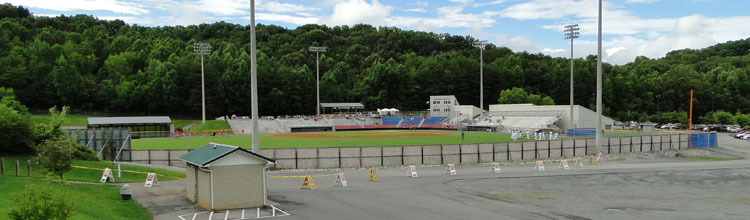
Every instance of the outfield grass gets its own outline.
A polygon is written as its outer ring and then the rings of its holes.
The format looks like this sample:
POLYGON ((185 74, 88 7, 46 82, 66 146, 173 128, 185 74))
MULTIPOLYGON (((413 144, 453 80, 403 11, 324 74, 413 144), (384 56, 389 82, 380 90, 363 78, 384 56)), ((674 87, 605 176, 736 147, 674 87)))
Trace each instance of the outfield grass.
MULTIPOLYGON (((82 115, 68 114, 65 118, 63 122, 62 126, 87 126, 87 119, 89 116, 82 115)), ((31 119, 33 123, 48 123, 51 117, 48 113, 44 115, 31 115, 31 119)))
MULTIPOLYGON (((260 137, 261 148, 285 148, 308 147, 350 147, 373 146, 393 146, 416 145, 451 144, 487 143, 502 142, 506 142, 511 140, 509 134, 478 132, 465 132, 465 140, 461 141, 461 133, 456 131, 341 131, 339 132, 322 132, 302 133, 305 134, 321 134, 326 135, 349 136, 389 135, 431 133, 450 134, 442 136, 417 136, 395 137, 363 137, 349 138, 345 137, 333 138, 295 138, 273 137, 272 134, 265 134, 260 137)), ((252 135, 238 135, 233 136, 190 137, 186 138, 156 138, 134 139, 132 143, 132 149, 194 149, 211 142, 250 148, 252 135)))
POLYGON ((35 187, 51 187, 51 191, 56 194, 65 193, 67 199, 72 200, 77 209, 71 220, 97 220, 104 219, 143 220, 152 219, 151 214, 144 208, 137 204, 135 200, 122 201, 119 192, 119 186, 115 185, 89 184, 81 184, 67 183, 62 186, 59 182, 36 178, 16 177, 12 177, 7 175, 0 177, 0 219, 7 219, 9 211, 13 208, 14 201, 23 195, 22 193, 27 185, 35 185, 35 187))
MULTIPOLYGON (((86 161, 76 160, 72 163, 74 167, 63 175, 64 180, 71 181, 90 182, 95 183, 99 182, 101 176, 104 168, 111 168, 114 172, 115 181, 119 183, 126 182, 145 182, 147 172, 155 172, 160 180, 172 180, 185 178, 185 173, 162 169, 140 166, 124 164, 121 165, 121 177, 118 177, 116 171, 117 165, 109 161, 86 161)), ((59 176, 53 175, 45 168, 41 173, 37 162, 39 157, 23 156, 14 156, 10 157, 4 157, 5 163, 5 176, 15 176, 15 161, 18 160, 20 164, 19 176, 28 176, 26 161, 30 159, 32 164, 31 177, 54 180, 59 180, 59 176)))

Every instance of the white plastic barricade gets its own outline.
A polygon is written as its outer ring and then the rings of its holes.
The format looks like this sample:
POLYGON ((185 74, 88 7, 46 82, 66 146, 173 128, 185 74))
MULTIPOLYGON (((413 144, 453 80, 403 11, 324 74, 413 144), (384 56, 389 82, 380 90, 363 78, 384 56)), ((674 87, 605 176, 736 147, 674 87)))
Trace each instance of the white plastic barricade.
POLYGON ((581 168, 585 167, 583 165, 583 159, 581 157, 577 157, 579 158, 576 158, 576 161, 574 166, 577 167, 581 167, 581 168))
POLYGON ((569 164, 568 166, 567 160, 563 160, 565 159, 561 160, 560 165, 559 164, 558 168, 564 168, 562 169, 566 170, 570 169, 569 164))
POLYGON ((150 188, 151 187, 154 185, 158 185, 158 178, 156 174, 154 173, 149 172, 148 174, 147 172, 147 177, 145 182, 144 187, 150 188))
POLYGON ((418 177, 415 165, 411 165, 410 164, 409 169, 407 172, 407 176, 409 176, 409 175, 414 178, 418 177))
POLYGON ((346 179, 344 175, 344 173, 338 173, 338 174, 334 182, 334 186, 348 187, 347 183, 346 179))
POLYGON ((494 162, 490 170, 491 173, 501 173, 501 171, 500 164, 498 162, 494 162))
POLYGON ((455 170, 455 165, 453 164, 448 164, 445 171, 445 174, 456 175, 457 175, 456 168, 455 170))
POLYGON ((540 171, 545 171, 544 164, 542 160, 538 160, 536 163, 535 168, 535 170, 540 171))
POLYGON ((100 180, 101 183, 106 183, 108 181, 115 182, 113 176, 112 170, 108 168, 105 168, 103 172, 103 174, 100 180))
POLYGON ((601 152, 599 153, 598 154, 595 160, 597 163, 599 161, 602 154, 601 152))

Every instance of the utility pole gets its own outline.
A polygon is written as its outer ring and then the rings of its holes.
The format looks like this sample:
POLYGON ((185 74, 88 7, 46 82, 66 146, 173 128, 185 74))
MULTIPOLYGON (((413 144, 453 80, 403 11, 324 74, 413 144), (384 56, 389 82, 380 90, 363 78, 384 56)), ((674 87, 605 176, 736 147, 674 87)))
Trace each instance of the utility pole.
POLYGON ((596 128, 596 150, 597 154, 601 153, 602 143, 601 144, 602 136, 602 80, 602 0, 599 0, 598 15, 598 38, 597 61, 597 76, 596 87, 597 91, 596 98, 597 121, 596 128))
POLYGON ((475 41, 473 45, 478 48, 480 49, 480 109, 484 110, 483 99, 483 51, 488 41, 484 40, 480 40, 482 41, 475 41))
POLYGON ((314 52, 316 52, 316 92, 317 96, 316 115, 320 115, 320 105, 319 80, 320 76, 319 71, 319 53, 322 52, 326 52, 326 47, 319 47, 311 46, 310 48, 309 46, 309 51, 314 52))
POLYGON ((576 128, 576 124, 574 118, 574 68, 573 45, 573 40, 579 37, 579 32, 577 32, 579 29, 578 24, 569 25, 565 26, 565 39, 570 39, 570 97, 570 119, 571 125, 568 125, 569 128, 576 128))
POLYGON ((259 143, 259 139, 260 133, 258 127, 258 104, 257 83, 257 79, 256 44, 255 14, 255 0, 250 0, 251 18, 250 16, 251 22, 250 28, 251 38, 251 100, 252 98, 251 107, 252 127, 253 131, 252 138, 252 152, 258 153, 260 148, 259 143))
POLYGON ((205 93, 204 60, 204 55, 210 55, 211 47, 211 45, 207 43, 195 43, 194 46, 194 52, 200 55, 201 59, 201 70, 202 102, 202 124, 205 124, 206 120, 205 101, 205 93))

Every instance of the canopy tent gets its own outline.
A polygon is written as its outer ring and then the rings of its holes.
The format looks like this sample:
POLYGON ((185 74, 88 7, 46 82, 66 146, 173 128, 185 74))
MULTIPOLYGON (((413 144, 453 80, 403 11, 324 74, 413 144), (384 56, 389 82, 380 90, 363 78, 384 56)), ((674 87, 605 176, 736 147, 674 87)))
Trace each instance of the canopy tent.
POLYGON ((387 115, 398 115, 400 111, 398 109, 392 108, 385 108, 383 109, 377 109, 378 113, 382 116, 387 115))

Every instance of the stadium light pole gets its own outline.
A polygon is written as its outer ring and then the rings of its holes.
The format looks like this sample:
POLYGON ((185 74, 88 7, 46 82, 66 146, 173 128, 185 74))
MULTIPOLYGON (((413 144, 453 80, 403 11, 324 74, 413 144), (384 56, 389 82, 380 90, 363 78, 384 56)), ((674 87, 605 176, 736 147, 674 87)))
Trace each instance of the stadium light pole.
POLYGON ((319 47, 311 46, 310 48, 309 46, 309 51, 314 52, 316 52, 316 88, 317 100, 316 111, 316 115, 320 115, 320 101, 319 84, 319 80, 320 76, 319 71, 319 53, 322 52, 326 52, 326 47, 319 47))
POLYGON ((210 55, 211 47, 212 46, 208 43, 195 43, 194 46, 194 52, 200 55, 201 59, 201 83, 202 89, 201 87, 202 95, 202 124, 206 124, 205 98, 204 67, 204 55, 210 55))
POLYGON ((257 153, 259 150, 259 138, 260 134, 258 127, 258 105, 257 82, 256 47, 255 13, 255 0, 250 0, 250 11, 251 13, 250 18, 251 22, 250 26, 251 42, 251 97, 251 107, 252 127, 253 131, 252 138, 252 151, 257 153))
POLYGON ((602 145, 601 141, 602 137, 602 78, 602 0, 599 0, 598 11, 598 23, 597 62, 597 78, 596 87, 597 91, 596 96, 597 119, 596 130, 596 146, 597 156, 601 151, 602 145))
POLYGON ((484 110, 483 101, 483 51, 487 43, 486 39, 481 41, 477 41, 473 43, 474 46, 480 49, 480 109, 484 110))
POLYGON ((579 37, 579 29, 578 24, 569 25, 565 26, 565 39, 570 39, 570 97, 570 121, 572 125, 568 127, 577 128, 574 119, 574 75, 573 40, 579 37))

